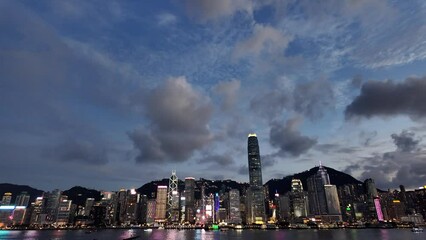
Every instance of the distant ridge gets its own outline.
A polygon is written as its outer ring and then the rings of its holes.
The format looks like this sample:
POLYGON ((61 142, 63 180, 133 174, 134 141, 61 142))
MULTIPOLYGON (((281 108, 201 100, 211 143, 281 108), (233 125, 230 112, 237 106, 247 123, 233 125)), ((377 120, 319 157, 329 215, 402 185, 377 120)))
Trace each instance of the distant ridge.
MULTIPOLYGON (((224 192, 226 192, 232 189, 238 189, 242 193, 244 189, 248 188, 249 184, 245 183, 237 182, 233 180, 211 180, 200 178, 202 179, 195 180, 196 185, 195 194, 195 198, 199 199, 201 195, 201 188, 204 183, 205 189, 205 194, 224 192)), ((281 179, 272 179, 266 182, 265 185, 268 189, 270 198, 272 198, 276 192, 283 194, 291 190, 291 180, 294 178, 301 179, 304 189, 307 190, 307 178, 318 171, 318 167, 314 167, 309 170, 291 175, 285 177, 281 179)), ((68 198, 78 205, 84 205, 86 198, 95 198, 96 201, 100 200, 102 196, 100 191, 79 186, 75 186, 63 192, 63 194, 68 196, 68 198)), ((0 186, 0 198, 6 192, 10 192, 13 194, 12 199, 13 203, 15 199, 22 191, 28 192, 31 196, 31 201, 34 201, 37 196, 42 196, 43 191, 24 185, 18 185, 7 183, 2 183, 0 186)), ((347 174, 329 167, 325 167, 330 177, 330 182, 338 187, 347 184, 362 184, 362 182, 347 174)), ((168 178, 164 178, 164 179, 152 181, 143 185, 136 190, 138 193, 146 195, 151 199, 155 197, 158 185, 168 186, 168 178)), ((184 189, 184 180, 179 179, 178 189, 182 192, 184 189)))
MULTIPOLYGON (((291 175, 284 177, 281 179, 271 179, 264 185, 268 186, 269 195, 271 199, 277 191, 279 194, 283 194, 291 190, 291 182, 293 178, 299 179, 302 181, 303 187, 306 192, 307 188, 307 178, 312 175, 316 174, 319 168, 320 167, 314 167, 309 170, 291 175)), ((329 175, 331 184, 338 186, 336 187, 342 186, 348 184, 362 184, 362 182, 356 179, 350 175, 340 171, 328 167, 324 167, 327 171, 329 175)))
POLYGON ((43 192, 42 190, 36 189, 26 185, 19 185, 7 183, 0 183, 0 200, 1 202, 1 197, 7 192, 11 192, 12 194, 12 201, 10 202, 14 203, 16 198, 20 193, 24 191, 28 193, 30 196, 30 202, 34 202, 37 197, 42 196, 43 192))

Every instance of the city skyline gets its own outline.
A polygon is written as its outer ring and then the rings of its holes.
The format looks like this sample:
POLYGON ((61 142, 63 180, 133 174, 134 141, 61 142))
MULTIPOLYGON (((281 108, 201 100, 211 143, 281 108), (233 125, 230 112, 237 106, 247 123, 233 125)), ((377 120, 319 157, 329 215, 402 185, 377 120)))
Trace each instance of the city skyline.
POLYGON ((372 177, 379 189, 396 188, 400 185, 412 189, 426 184, 426 125, 424 121, 426 114, 426 4, 422 1, 399 2, 389 1, 328 1, 313 3, 307 0, 296 1, 200 0, 138 2, 128 1, 6 1, 0 1, 0 102, 0 182, 29 185, 42 190, 65 189, 77 185, 95 189, 115 189, 136 187, 159 178, 169 178, 171 170, 176 170, 180 178, 232 179, 241 182, 249 182, 246 136, 256 132, 261 151, 263 181, 307 170, 321 162, 325 165, 347 173, 362 181, 372 177))

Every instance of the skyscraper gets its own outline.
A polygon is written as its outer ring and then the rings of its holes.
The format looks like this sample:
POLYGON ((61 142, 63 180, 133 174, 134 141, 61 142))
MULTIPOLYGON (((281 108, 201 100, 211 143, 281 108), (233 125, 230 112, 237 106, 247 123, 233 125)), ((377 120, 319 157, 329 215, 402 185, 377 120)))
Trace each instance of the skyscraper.
POLYGON ((176 171, 172 171, 172 175, 169 179, 169 186, 167 194, 167 216, 168 222, 178 222, 179 220, 179 201, 178 182, 178 178, 176 174, 176 171))
POLYGON ((2 198, 1 205, 9 205, 11 204, 12 194, 13 193, 8 192, 4 193, 4 194, 2 198))
POLYGON ((249 174, 250 186, 262 187, 263 185, 262 180, 261 163, 259 147, 258 140, 256 134, 249 134, 248 137, 248 158, 249 174))
POLYGON ((249 224, 263 224, 265 221, 265 198, 262 179, 261 164, 260 154, 258 140, 256 134, 248 134, 248 161, 249 173, 250 187, 247 193, 248 209, 247 220, 249 224))
POLYGON ((319 170, 316 174, 311 176, 307 179, 308 193, 309 202, 310 214, 315 215, 326 215, 327 213, 327 203, 325 195, 324 180, 328 178, 324 177, 324 172, 319 170))
POLYGON ((166 220, 166 216, 167 198, 167 186, 158 186, 157 189, 156 203, 155 214, 155 221, 158 222, 163 222, 166 220))
POLYGON ((305 192, 304 192, 302 183, 300 179, 292 179, 292 183, 291 197, 292 215, 294 218, 305 217, 307 216, 307 198, 305 192))
POLYGON ((29 203, 30 197, 30 195, 26 192, 21 192, 21 194, 17 196, 17 197, 15 201, 15 205, 18 206, 23 206, 27 207, 29 203))
POLYGON ((184 191, 185 203, 185 221, 192 223, 195 223, 195 179, 192 177, 186 177, 185 180, 185 187, 184 191))
POLYGON ((241 224, 240 205, 240 195, 238 189, 231 189, 229 192, 229 202, 228 200, 229 205, 228 210, 229 208, 229 223, 237 224, 241 224))

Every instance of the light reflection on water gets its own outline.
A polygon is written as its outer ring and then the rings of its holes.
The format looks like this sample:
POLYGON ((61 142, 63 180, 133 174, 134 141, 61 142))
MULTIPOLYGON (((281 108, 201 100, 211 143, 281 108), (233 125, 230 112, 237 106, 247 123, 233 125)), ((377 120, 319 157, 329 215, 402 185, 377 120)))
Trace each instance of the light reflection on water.
POLYGON ((150 231, 145 231, 142 229, 106 229, 96 231, 88 234, 83 230, 51 230, 37 231, 33 230, 27 231, 0 231, 0 240, 6 239, 10 240, 14 239, 31 240, 72 240, 115 239, 123 239, 134 236, 138 236, 142 240, 219 240, 223 239, 242 240, 282 240, 326 240, 330 239, 363 240, 373 239, 384 240, 398 240, 402 239, 415 240, 426 239, 426 233, 415 234, 408 229, 365 229, 313 230, 239 230, 217 231, 193 230, 171 230, 157 229, 150 231))

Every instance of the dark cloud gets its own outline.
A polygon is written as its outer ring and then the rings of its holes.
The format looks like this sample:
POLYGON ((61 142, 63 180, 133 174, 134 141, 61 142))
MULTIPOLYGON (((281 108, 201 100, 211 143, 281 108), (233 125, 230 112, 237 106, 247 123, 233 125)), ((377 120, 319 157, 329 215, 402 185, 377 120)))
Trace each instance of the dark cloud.
POLYGON ((289 108, 290 106, 291 100, 288 96, 284 90, 276 89, 263 94, 260 94, 255 96, 250 102, 250 109, 252 110, 261 116, 267 118, 271 120, 276 118, 280 116, 285 108, 289 108))
POLYGON ((84 140, 76 141, 78 140, 69 140, 55 147, 54 149, 47 152, 47 155, 53 159, 65 162, 80 162, 90 164, 104 164, 108 162, 107 151, 104 146, 99 143, 91 142, 84 140))
POLYGON ((409 78, 402 82, 398 83, 389 80, 381 82, 377 81, 371 81, 367 82, 362 86, 360 95, 355 98, 346 108, 345 113, 346 119, 357 117, 365 117, 369 118, 375 116, 390 116, 404 114, 413 118, 424 117, 426 114, 426 104, 422 104, 426 101, 426 77, 421 78, 409 78))
POLYGON ((270 144, 275 147, 279 148, 280 153, 285 154, 289 154, 296 157, 308 151, 312 147, 316 144, 316 140, 306 136, 303 136, 298 130, 298 126, 302 120, 299 118, 294 118, 287 121, 288 122, 284 125, 277 122, 272 123, 270 131, 270 144))
POLYGON ((312 120, 322 117, 325 110, 334 107, 335 103, 334 95, 331 83, 325 79, 321 79, 296 85, 294 89, 287 86, 279 86, 279 84, 273 89, 257 95, 250 100, 250 108, 257 113, 271 121, 275 120, 282 115, 284 110, 293 111, 298 113, 312 120))
POLYGON ((402 184, 410 188, 414 188, 423 185, 426 180, 426 174, 423 169, 426 167, 426 151, 416 148, 420 140, 414 140, 414 134, 404 131, 400 134, 392 134, 391 137, 398 148, 396 151, 383 153, 384 154, 374 154, 348 166, 345 170, 346 172, 351 173, 360 172, 360 179, 373 178, 379 188, 395 188, 401 184, 402 184))
POLYGON ((141 152, 136 159, 139 162, 143 162, 174 161, 179 162, 188 160, 195 150, 200 150, 211 141, 213 137, 208 126, 212 113, 213 107, 209 99, 190 85, 184 77, 172 78, 167 81, 153 90, 149 92, 144 93, 142 104, 147 118, 150 122, 149 130, 140 129, 129 132, 128 135, 133 142, 135 148, 141 152))
POLYGON ((334 107, 335 102, 334 99, 334 95, 331 83, 324 79, 304 83, 297 85, 293 93, 294 97, 294 109, 299 113, 313 120, 322 117, 324 110, 330 108, 334 107))
POLYGON ((415 137, 415 133, 404 130, 399 135, 397 134, 392 134, 391 136, 393 140, 399 151, 406 152, 410 152, 415 151, 420 141, 418 138, 416 141, 415 137))
POLYGON ((263 169, 269 168, 274 166, 276 162, 275 155, 262 155, 261 158, 261 164, 263 169))
POLYGON ((199 163, 204 164, 210 164, 215 166, 226 167, 234 164, 234 160, 233 159, 230 155, 210 155, 196 161, 199 163))

